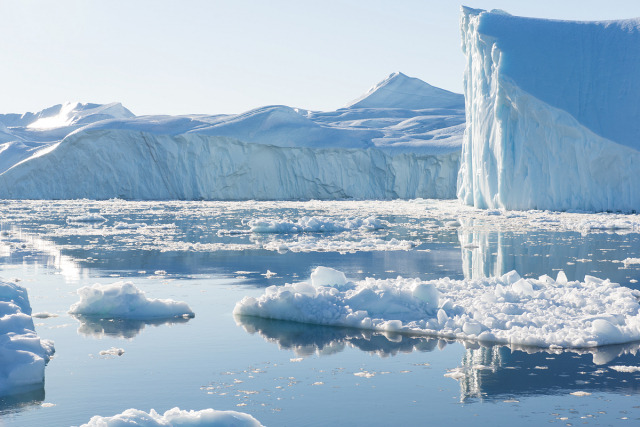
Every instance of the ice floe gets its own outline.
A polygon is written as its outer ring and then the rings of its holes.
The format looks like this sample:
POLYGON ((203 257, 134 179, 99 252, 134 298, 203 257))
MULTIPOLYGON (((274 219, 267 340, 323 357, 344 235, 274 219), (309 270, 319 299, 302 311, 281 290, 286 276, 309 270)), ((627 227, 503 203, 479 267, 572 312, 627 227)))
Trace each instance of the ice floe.
POLYGON ((315 277, 311 281, 268 287, 260 298, 246 297, 235 305, 234 314, 325 325, 330 325, 516 345, 537 347, 586 348, 640 340, 640 292, 587 275, 583 282, 569 282, 562 273, 557 280, 545 275, 537 279, 523 279, 514 270, 500 277, 472 280, 453 280, 446 278, 429 281, 402 278, 379 280, 370 278, 357 282, 343 282, 338 272, 326 268, 314 271, 315 277))
POLYGON ((181 317, 194 317, 194 313, 185 302, 180 302, 168 299, 150 299, 145 296, 144 292, 139 289, 131 282, 118 282, 111 284, 103 285, 97 284, 80 288, 77 292, 81 299, 69 308, 69 314, 103 318, 136 319, 163 319, 181 317))
POLYGON ((211 409, 211 408, 198 411, 191 410, 189 411, 176 407, 167 411, 161 415, 152 408, 149 413, 136 409, 128 409, 121 413, 110 417, 98 416, 92 417, 88 423, 82 425, 82 427, 109 427, 132 426, 149 427, 172 426, 209 426, 232 427, 259 427, 263 425, 251 415, 245 413, 234 411, 222 411, 211 409))
POLYGON ((28 298, 27 290, 17 284, 0 280, 0 362, 0 396, 29 392, 43 387, 45 366, 54 352, 53 342, 41 339, 36 333, 31 313, 31 308, 28 298))

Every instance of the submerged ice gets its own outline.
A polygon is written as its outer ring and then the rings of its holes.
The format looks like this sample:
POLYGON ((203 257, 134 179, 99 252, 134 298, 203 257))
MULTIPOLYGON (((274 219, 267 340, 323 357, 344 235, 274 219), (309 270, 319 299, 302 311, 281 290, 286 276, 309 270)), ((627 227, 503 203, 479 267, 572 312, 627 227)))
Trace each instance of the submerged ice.
POLYGON ((348 282, 342 273, 326 267, 318 267, 313 273, 310 281, 269 287, 260 298, 246 297, 235 305, 234 314, 315 324, 339 326, 516 345, 540 347, 585 348, 640 340, 640 292, 587 275, 583 282, 569 282, 561 271, 556 280, 546 275, 536 279, 523 279, 514 271, 499 277, 471 280, 453 280, 446 278, 428 281, 403 278, 380 280, 370 278, 357 282, 348 282))
POLYGON ((461 21, 462 47, 467 59, 464 77, 467 119, 458 184, 458 195, 465 203, 484 208, 614 211, 636 211, 640 209, 640 181, 632 178, 640 157, 640 123, 637 119, 640 114, 640 80, 636 78, 640 63, 640 56, 627 54, 640 48, 640 20, 596 22, 574 22, 517 17, 503 13, 463 8, 461 21))

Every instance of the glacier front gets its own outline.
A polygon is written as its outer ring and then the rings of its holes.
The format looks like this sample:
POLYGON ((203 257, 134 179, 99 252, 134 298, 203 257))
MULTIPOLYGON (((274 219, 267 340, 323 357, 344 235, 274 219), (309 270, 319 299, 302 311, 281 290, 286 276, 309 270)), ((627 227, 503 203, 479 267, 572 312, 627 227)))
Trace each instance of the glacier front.
POLYGON ((640 180, 633 178, 633 173, 640 161, 640 78, 640 56, 635 54, 640 48, 640 19, 600 22, 573 22, 516 17, 501 11, 490 12, 463 7, 461 20, 462 48, 466 58, 464 80, 467 118, 458 183, 458 197, 467 204, 482 208, 612 211, 640 211, 640 180))
POLYGON ((139 200, 258 200, 455 198, 457 177, 465 118, 463 96, 436 88, 418 79, 395 72, 347 107, 329 112, 312 111, 281 106, 268 106, 233 115, 135 116, 119 104, 63 104, 34 114, 0 115, 0 199, 104 199, 117 198, 139 200))

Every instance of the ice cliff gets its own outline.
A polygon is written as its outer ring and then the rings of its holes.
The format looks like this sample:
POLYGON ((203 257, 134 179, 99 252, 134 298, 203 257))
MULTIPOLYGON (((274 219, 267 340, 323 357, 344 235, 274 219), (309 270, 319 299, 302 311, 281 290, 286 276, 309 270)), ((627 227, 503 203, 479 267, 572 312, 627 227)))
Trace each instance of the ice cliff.
POLYGON ((119 104, 66 104, 33 114, 0 116, 0 198, 29 199, 118 198, 142 200, 182 199, 193 200, 216 200, 331 199, 454 198, 464 123, 464 103, 461 97, 400 73, 394 73, 348 107, 329 112, 310 111, 282 106, 267 106, 236 115, 135 116, 119 104))
POLYGON ((633 172, 640 162, 640 78, 640 56, 635 54, 640 47, 640 19, 602 22, 571 22, 515 17, 500 11, 482 11, 463 7, 461 20, 462 48, 467 60, 464 78, 467 120, 458 185, 458 197, 468 204, 483 208, 624 211, 640 210, 640 181, 633 177, 633 172))

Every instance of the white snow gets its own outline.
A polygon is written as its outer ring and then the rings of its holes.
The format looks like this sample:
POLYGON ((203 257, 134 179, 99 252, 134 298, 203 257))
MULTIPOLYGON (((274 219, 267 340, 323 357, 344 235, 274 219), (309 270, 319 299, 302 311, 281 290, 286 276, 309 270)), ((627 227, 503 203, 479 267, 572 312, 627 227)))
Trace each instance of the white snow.
POLYGON ((261 427, 260 422, 250 415, 245 413, 234 411, 222 411, 211 409, 211 408, 198 411, 191 410, 189 411, 176 407, 167 411, 163 414, 159 414, 155 410, 151 409, 149 413, 136 409, 128 409, 121 413, 111 417, 96 416, 92 417, 88 423, 82 425, 82 427, 119 427, 132 426, 149 427, 172 426, 208 426, 231 427, 261 427))
POLYGON ((367 107, 356 105, 330 112, 316 112, 281 106, 267 106, 236 115, 147 116, 133 117, 113 105, 68 105, 52 107, 51 111, 24 115, 1 115, 0 122, 6 127, 0 148, 0 198, 26 199, 120 198, 142 200, 164 200, 168 199, 207 200, 377 199, 428 197, 454 198, 464 123, 461 95, 452 94, 396 72, 365 98, 367 107))
POLYGON ((269 287, 260 298, 246 297, 235 305, 234 314, 286 320, 305 323, 340 326, 515 345, 540 347, 585 348, 630 342, 640 340, 640 292, 587 275, 584 282, 568 282, 562 273, 556 281, 546 275, 536 279, 523 279, 514 271, 499 277, 474 280, 453 280, 446 278, 429 281, 402 278, 383 280, 370 278, 357 282, 344 282, 344 276, 328 268, 314 270, 312 281, 269 287))
POLYGON ((26 289, 14 283, 0 281, 0 361, 0 396, 25 392, 43 387, 44 381, 45 365, 54 352, 53 342, 46 340, 41 340, 35 332, 30 306, 26 289))
POLYGON ((92 317, 130 319, 161 319, 179 317, 194 317, 194 313, 185 302, 180 302, 168 299, 150 299, 145 296, 144 292, 139 289, 131 282, 117 282, 112 284, 87 286, 78 289, 77 293, 81 300, 73 304, 69 310, 70 314, 92 317))
POLYGON ((462 45, 467 60, 464 76, 467 120, 458 185, 458 197, 466 203, 483 208, 532 209, 607 211, 640 211, 640 181, 632 178, 640 158, 640 123, 637 119, 640 115, 640 80, 636 78, 640 57, 626 54, 640 48, 640 20, 597 22, 574 22, 523 18, 501 13, 463 8, 461 21, 462 45))

